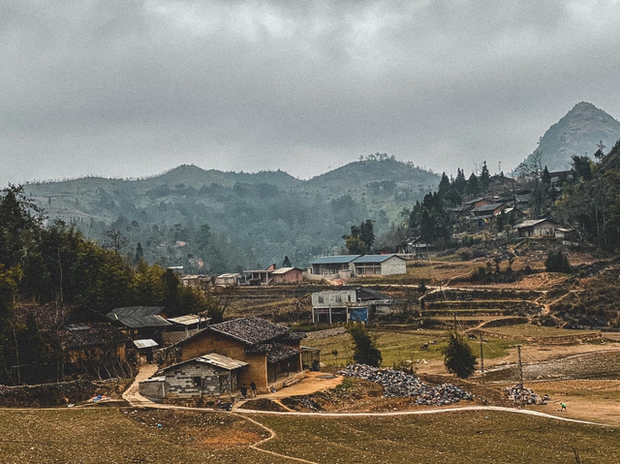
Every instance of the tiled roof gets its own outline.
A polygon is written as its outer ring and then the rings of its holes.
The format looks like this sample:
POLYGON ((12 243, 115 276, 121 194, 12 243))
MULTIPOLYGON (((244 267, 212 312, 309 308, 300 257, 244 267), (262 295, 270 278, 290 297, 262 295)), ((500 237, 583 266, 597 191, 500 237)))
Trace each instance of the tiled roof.
POLYGON ((57 336, 66 348, 74 348, 101 345, 116 345, 126 343, 130 339, 120 331, 120 330, 108 323, 94 323, 92 324, 72 324, 64 327, 57 332, 57 336))
POLYGON ((260 318, 254 317, 240 318, 212 325, 208 329, 231 337, 251 345, 265 342, 290 332, 289 328, 280 324, 275 324, 260 318))
POLYGON ((244 351, 249 354, 259 354, 266 353, 268 362, 275 363, 297 355, 302 351, 285 345, 274 344, 259 344, 247 347, 244 351))
POLYGON ((163 327, 173 325, 158 314, 163 313, 164 307, 148 306, 135 306, 133 307, 129 307, 117 308, 108 313, 106 316, 113 321, 117 321, 127 327, 133 328, 163 327))

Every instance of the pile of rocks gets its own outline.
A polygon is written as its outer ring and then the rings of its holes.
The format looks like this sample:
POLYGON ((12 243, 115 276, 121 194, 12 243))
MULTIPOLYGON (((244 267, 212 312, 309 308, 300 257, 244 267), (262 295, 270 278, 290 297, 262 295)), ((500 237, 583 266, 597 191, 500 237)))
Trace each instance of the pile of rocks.
POLYGON ((549 400, 549 396, 545 395, 542 397, 535 393, 532 389, 524 387, 522 384, 518 384, 513 387, 506 387, 509 399, 517 403, 527 404, 529 405, 540 404, 544 405, 549 400))
POLYGON ((417 397, 415 403, 421 405, 448 405, 459 401, 463 399, 472 400, 473 396, 464 390, 451 384, 442 384, 438 386, 432 386, 420 380, 416 377, 398 370, 386 368, 384 369, 374 367, 363 364, 357 364, 353 365, 349 365, 344 369, 337 373, 346 376, 359 378, 380 384, 384 390, 383 397, 417 397))

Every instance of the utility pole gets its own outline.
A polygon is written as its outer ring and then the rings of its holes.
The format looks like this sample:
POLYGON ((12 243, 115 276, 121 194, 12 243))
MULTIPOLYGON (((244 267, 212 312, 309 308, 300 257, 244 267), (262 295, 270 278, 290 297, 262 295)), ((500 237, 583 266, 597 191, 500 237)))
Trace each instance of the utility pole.
POLYGON ((481 332, 480 337, 480 350, 481 368, 481 373, 484 373, 484 365, 483 346, 483 336, 481 332))
POLYGON ((525 391, 523 383, 523 373, 521 355, 521 345, 517 345, 518 353, 519 377, 520 375, 520 385, 521 409, 525 409, 525 402, 524 393, 525 391))
POLYGON ((522 367, 521 350, 521 345, 517 345, 518 353, 518 358, 519 374, 520 384, 523 388, 523 371, 522 367))

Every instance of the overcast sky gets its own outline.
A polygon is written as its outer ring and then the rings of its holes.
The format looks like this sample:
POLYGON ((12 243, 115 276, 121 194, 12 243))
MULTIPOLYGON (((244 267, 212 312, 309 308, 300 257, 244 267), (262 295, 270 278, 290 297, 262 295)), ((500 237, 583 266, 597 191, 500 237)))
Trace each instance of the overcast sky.
POLYGON ((60 1, 0 0, 0 184, 91 175, 133 177, 152 175, 182 164, 194 164, 203 168, 252 172, 281 169, 301 178, 311 177, 378 151, 435 171, 454 173, 458 165, 468 171, 486 159, 492 172, 511 170, 536 147, 536 140, 578 102, 589 101, 618 119, 620 115, 620 26, 620 2, 616 0, 582 1, 509 0, 307 1, 160 1, 146 0, 60 1))

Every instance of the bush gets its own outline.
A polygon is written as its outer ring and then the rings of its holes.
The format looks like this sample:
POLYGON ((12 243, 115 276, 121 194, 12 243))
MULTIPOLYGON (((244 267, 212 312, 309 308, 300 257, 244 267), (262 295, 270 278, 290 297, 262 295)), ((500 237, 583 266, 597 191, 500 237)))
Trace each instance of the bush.
POLYGON ((449 335, 449 340, 447 345, 441 348, 441 352, 444 357, 444 364, 449 372, 456 374, 459 378, 467 378, 472 375, 475 370, 476 362, 476 358, 471 347, 466 340, 456 332, 452 331, 449 335))
POLYGON ((353 351, 353 358, 356 363, 379 367, 383 359, 380 350, 375 345, 375 339, 370 334, 364 325, 360 324, 355 324, 346 329, 353 339, 354 346, 353 351))
POLYGON ((545 263, 545 267, 548 272, 552 272, 571 273, 571 267, 567 257, 565 253, 561 250, 556 248, 548 251, 547 256, 545 263))

